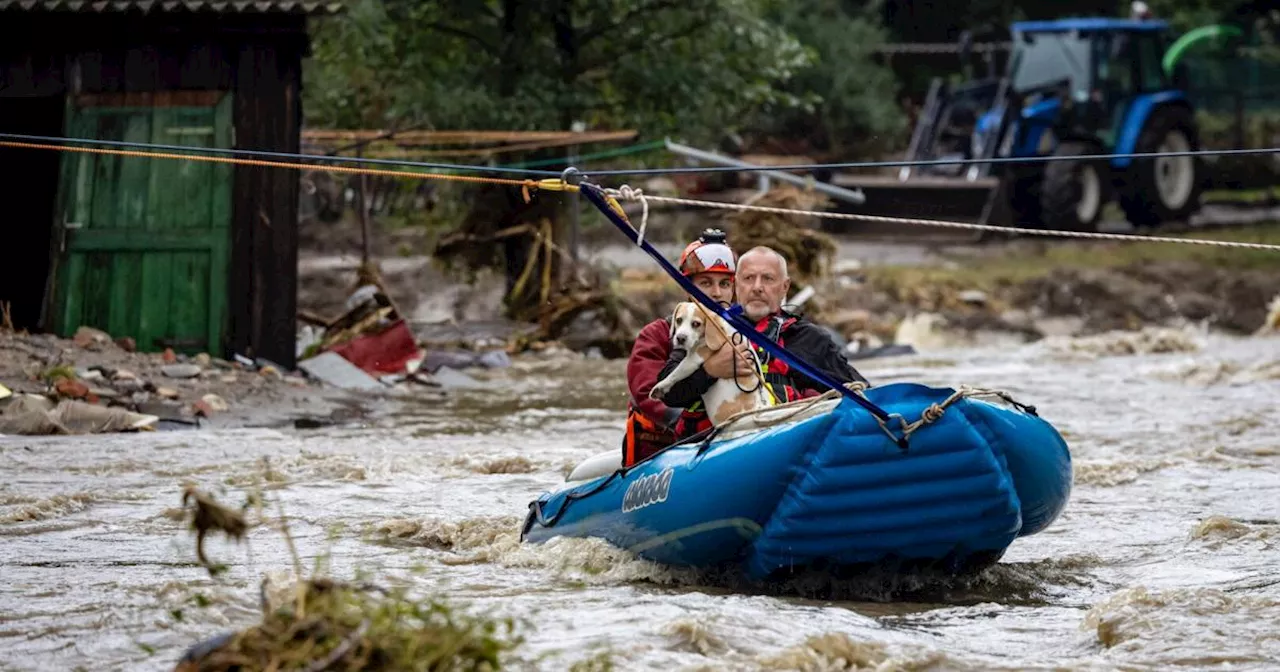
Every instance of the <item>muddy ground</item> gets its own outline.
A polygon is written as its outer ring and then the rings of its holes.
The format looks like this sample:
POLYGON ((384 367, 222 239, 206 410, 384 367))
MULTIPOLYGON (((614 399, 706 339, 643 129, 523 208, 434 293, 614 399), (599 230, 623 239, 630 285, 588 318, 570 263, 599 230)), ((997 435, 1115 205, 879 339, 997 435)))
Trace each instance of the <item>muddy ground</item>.
POLYGON ((48 334, 31 334, 0 331, 0 383, 14 395, 0 402, 6 406, 23 394, 44 396, 52 402, 75 400, 99 406, 119 408, 159 418, 158 428, 165 429, 210 426, 276 426, 293 424, 300 419, 322 424, 359 416, 359 400, 336 389, 326 389, 298 374, 270 364, 247 364, 203 356, 174 355, 169 362, 164 353, 135 353, 97 332, 84 331, 78 339, 64 339, 48 334))

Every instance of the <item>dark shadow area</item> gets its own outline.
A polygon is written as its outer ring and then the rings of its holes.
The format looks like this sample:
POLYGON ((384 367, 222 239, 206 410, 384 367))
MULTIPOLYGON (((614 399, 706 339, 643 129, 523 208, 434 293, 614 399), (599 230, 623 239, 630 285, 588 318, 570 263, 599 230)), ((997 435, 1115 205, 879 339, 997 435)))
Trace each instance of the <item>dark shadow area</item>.
MULTIPOLYGON (((47 150, 0 147, 0 176, 0 199, 5 215, 0 221, 3 243, 0 247, 0 268, 5 268, 7 281, 0 283, 0 302, 9 302, 14 328, 35 331, 42 327, 41 317, 50 265, 50 246, 53 229, 61 152, 47 150)), ((62 96, 0 98, 0 132, 54 137, 63 135, 64 100, 62 96)))

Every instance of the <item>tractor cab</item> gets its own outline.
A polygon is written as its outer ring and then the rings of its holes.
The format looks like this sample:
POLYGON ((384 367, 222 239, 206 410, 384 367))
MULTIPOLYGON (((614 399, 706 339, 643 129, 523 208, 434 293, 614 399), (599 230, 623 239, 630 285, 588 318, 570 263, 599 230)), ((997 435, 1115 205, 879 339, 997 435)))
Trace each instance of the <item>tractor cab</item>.
MULTIPOLYGON (((1105 148, 1113 148, 1130 108, 1145 94, 1174 93, 1162 65, 1165 24, 1151 21, 1080 20, 1072 21, 1019 23, 1013 26, 1013 50, 1009 66, 1010 92, 1031 106, 1031 118, 1053 122, 1054 131, 1097 141, 1105 148)), ((1027 139, 1034 139, 1046 128, 1032 123, 1027 139)))
MULTIPOLYGON (((908 151, 908 160, 931 160, 1055 156, 1061 159, 1042 162, 924 166, 914 171, 974 180, 996 176, 1002 194, 1009 198, 1016 225, 1078 230, 1094 229, 1104 204, 1114 196, 1133 224, 1146 226, 1188 217, 1197 205, 1199 187, 1194 158, 1189 156, 1136 160, 1118 156, 1091 158, 1104 155, 1196 149, 1197 135, 1187 95, 1176 87, 1165 63, 1167 24, 1162 22, 1090 18, 1014 23, 1012 27, 1012 50, 1005 74, 950 87, 935 79, 908 151)), ((905 182, 913 171, 905 168, 899 178, 905 182)))

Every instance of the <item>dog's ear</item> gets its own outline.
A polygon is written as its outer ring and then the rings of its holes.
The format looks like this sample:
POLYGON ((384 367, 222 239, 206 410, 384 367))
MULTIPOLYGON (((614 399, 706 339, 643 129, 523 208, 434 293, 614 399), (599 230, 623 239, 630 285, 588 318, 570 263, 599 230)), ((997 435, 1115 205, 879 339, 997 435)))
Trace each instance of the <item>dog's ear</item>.
POLYGON ((677 303, 669 319, 669 339, 674 338, 677 329, 676 320, 681 308, 682 303, 677 303))
POLYGON ((703 335, 704 341, 708 349, 713 352, 720 350, 727 342, 726 335, 717 315, 713 314, 700 304, 696 304, 697 309, 703 321, 703 335))

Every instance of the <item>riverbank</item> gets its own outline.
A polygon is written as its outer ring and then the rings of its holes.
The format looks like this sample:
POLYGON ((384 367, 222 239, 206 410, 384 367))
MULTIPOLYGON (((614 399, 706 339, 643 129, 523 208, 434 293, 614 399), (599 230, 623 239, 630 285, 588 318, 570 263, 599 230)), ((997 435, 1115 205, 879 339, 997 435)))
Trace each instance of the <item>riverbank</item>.
POLYGON ((225 360, 204 354, 136 353, 130 344, 97 330, 81 328, 71 340, 50 335, 0 331, 0 406, 0 433, 51 434, 113 431, 134 423, 146 429, 177 429, 203 427, 290 426, 303 417, 323 423, 360 415, 360 401, 338 389, 325 388, 295 372, 266 361, 225 360))
MULTIPOLYGON (((1250 334, 1277 320, 1275 298, 1280 295, 1280 252, 1185 244, 1132 242, 1036 240, 1024 239, 935 251, 936 261, 920 264, 850 266, 819 285, 818 314, 847 337, 860 330, 894 343, 914 336, 924 324, 930 332, 948 334, 953 342, 971 343, 984 332, 998 332, 1031 341, 1050 336, 1080 336, 1112 331, 1193 324, 1230 334, 1250 334)), ((1267 224, 1253 227, 1182 234, 1177 237, 1280 244, 1280 224, 1267 224)))
MULTIPOLYGON (((813 281, 814 297, 796 310, 833 329, 841 338, 874 343, 910 343, 918 348, 938 343, 970 344, 994 337, 1029 342, 1043 337, 1192 324, 1236 334, 1253 333, 1268 321, 1269 304, 1280 292, 1280 254, 1267 251, 1152 242, 1070 241, 1055 239, 995 240, 981 244, 942 239, 902 237, 891 241, 834 235, 835 251, 828 276, 813 281)), ((501 308, 502 278, 482 274, 470 285, 448 277, 424 257, 391 258, 382 263, 383 277, 422 337, 441 345, 474 342, 476 338, 504 338, 523 326, 504 322, 501 308)), ((652 319, 681 297, 678 289, 643 253, 631 246, 608 244, 586 249, 583 258, 603 271, 615 292, 648 313, 636 319, 652 319)), ((354 280, 357 258, 313 255, 302 260, 302 305, 322 313, 337 310, 354 280)), ((1280 224, 1269 224, 1177 234, 1181 237, 1280 244, 1280 224)), ((672 259, 679 253, 677 244, 659 244, 658 250, 672 259)), ((793 284, 793 298, 807 284, 799 278, 793 284)), ((588 341, 575 332, 569 340, 588 341)))

